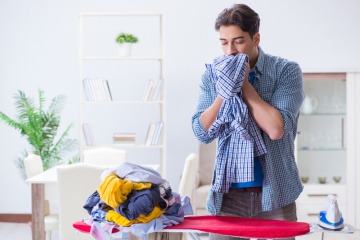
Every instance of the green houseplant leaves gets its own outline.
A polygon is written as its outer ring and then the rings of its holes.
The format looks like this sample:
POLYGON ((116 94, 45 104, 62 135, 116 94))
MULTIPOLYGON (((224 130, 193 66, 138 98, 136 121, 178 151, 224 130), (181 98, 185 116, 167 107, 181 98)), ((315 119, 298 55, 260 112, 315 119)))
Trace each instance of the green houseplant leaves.
POLYGON ((124 44, 125 43, 136 43, 138 42, 138 38, 132 34, 122 32, 122 33, 119 34, 116 38, 116 42, 120 45, 124 44))
MULTIPOLYGON (((48 109, 45 109, 45 99, 44 92, 39 90, 38 108, 33 98, 26 96, 23 91, 19 90, 17 94, 14 95, 15 102, 15 106, 17 113, 16 119, 12 119, 1 111, 0 112, 0 120, 21 133, 20 134, 26 137, 32 148, 31 152, 40 156, 43 162, 44 171, 54 166, 65 162, 64 160, 65 154, 77 149, 78 144, 78 140, 68 138, 68 137, 72 124, 68 125, 62 134, 58 134, 60 123, 60 114, 62 110, 65 99, 65 95, 58 95, 52 99, 48 109)), ((22 152, 22 156, 17 158, 17 165, 20 169, 23 178, 26 178, 24 168, 24 159, 28 153, 26 149, 22 152)))

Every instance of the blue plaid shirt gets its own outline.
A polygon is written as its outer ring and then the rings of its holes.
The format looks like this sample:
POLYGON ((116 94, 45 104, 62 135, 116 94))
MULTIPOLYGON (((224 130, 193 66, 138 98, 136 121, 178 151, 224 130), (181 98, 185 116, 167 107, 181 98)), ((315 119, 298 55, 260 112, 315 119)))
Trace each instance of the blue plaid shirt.
POLYGON ((214 175, 214 179, 212 187, 212 191, 221 193, 228 192, 231 183, 238 182, 248 182, 254 180, 254 155, 259 156, 266 152, 263 140, 259 129, 252 118, 244 101, 241 96, 241 89, 244 79, 248 60, 248 56, 244 54, 239 54, 235 56, 229 55, 225 55, 215 58, 213 64, 206 64, 209 76, 215 84, 217 92, 224 100, 216 119, 209 129, 205 134, 211 137, 218 137, 218 147, 214 175))
MULTIPOLYGON (((278 140, 271 140, 267 134, 263 132, 263 138, 267 151, 266 155, 260 156, 261 165, 264 173, 262 200, 262 207, 263 211, 270 211, 287 205, 294 202, 298 197, 302 191, 303 187, 301 183, 295 159, 294 150, 294 142, 297 131, 299 112, 304 96, 302 72, 298 64, 279 57, 272 56, 264 53, 259 46, 259 56, 255 68, 256 78, 254 83, 254 87, 262 99, 279 110, 283 118, 284 124, 284 136, 278 140)), ((192 118, 192 125, 193 131, 198 140, 204 143, 208 143, 216 139, 205 134, 206 131, 200 120, 200 116, 214 101, 217 96, 216 87, 206 71, 200 85, 200 92, 198 105, 195 113, 192 118)), ((221 209, 221 201, 217 201, 216 205, 207 205, 209 212, 216 215, 221 209)))

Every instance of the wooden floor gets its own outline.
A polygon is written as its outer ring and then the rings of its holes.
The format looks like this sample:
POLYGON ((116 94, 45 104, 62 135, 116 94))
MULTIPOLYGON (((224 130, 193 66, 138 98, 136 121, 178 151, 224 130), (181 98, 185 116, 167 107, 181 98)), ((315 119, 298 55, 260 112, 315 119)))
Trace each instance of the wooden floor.
MULTIPOLYGON (((0 222, 0 240, 32 240, 31 232, 31 228, 29 224, 23 223, 16 223, 0 222)), ((52 233, 51 240, 59 240, 59 236, 58 231, 53 231, 52 233)))
MULTIPOLYGON (((0 240, 31 240, 31 230, 29 224, 19 223, 4 223, 0 222, 0 240)), ((360 231, 358 231, 354 234, 325 234, 325 240, 360 240, 360 231)), ((296 240, 321 240, 321 234, 317 233, 313 233, 308 235, 296 238, 296 240)), ((59 240, 58 233, 57 231, 53 231, 51 240, 59 240)), ((203 234, 201 237, 202 240, 206 240, 209 238, 203 234)), ((71 238, 67 240, 72 240, 71 238)))

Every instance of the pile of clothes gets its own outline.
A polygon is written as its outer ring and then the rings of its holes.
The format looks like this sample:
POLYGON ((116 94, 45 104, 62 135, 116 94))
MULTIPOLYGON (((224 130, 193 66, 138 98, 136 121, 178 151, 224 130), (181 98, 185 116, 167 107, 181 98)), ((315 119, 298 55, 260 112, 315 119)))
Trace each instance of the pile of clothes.
POLYGON ((123 163, 116 167, 105 170, 101 177, 102 182, 95 192, 86 201, 84 207, 91 216, 91 219, 83 220, 91 226, 91 234, 98 240, 109 239, 114 228, 121 228, 120 232, 124 232, 124 227, 128 227, 126 231, 131 231, 135 236, 142 237, 149 233, 158 231, 168 226, 176 225, 184 220, 184 215, 193 215, 190 199, 186 196, 182 198, 178 193, 172 191, 168 181, 162 178, 160 174, 153 169, 130 163, 123 163))

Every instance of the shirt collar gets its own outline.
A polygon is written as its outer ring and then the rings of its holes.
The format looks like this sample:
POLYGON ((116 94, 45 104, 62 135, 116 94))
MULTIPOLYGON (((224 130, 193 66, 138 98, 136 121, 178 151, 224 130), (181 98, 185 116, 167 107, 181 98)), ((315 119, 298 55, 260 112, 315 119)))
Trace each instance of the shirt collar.
POLYGON ((265 59, 265 54, 261 48, 262 47, 258 46, 258 50, 259 54, 258 59, 255 65, 256 71, 260 73, 262 73, 264 63, 265 59))

